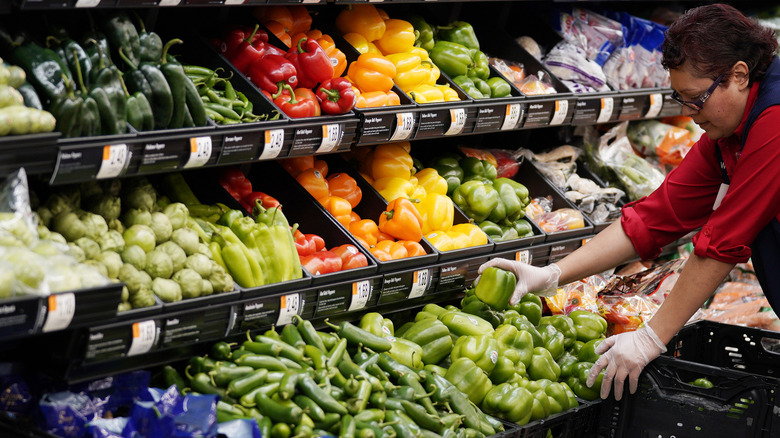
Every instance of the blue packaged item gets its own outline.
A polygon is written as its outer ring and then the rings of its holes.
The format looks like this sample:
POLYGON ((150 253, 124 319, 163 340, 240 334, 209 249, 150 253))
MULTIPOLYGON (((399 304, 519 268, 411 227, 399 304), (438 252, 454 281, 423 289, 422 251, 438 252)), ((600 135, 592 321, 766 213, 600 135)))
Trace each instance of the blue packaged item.
POLYGON ((84 436, 86 429, 86 424, 100 417, 102 412, 88 395, 82 393, 64 392, 44 394, 39 403, 43 421, 42 428, 46 431, 55 435, 67 438, 78 438, 84 436))

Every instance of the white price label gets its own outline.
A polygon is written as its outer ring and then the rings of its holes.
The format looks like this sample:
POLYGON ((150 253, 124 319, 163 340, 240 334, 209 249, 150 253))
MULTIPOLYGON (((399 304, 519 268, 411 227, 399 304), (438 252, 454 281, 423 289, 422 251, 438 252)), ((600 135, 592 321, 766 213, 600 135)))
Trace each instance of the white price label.
POLYGON ((182 0, 160 0, 158 4, 158 6, 174 6, 178 5, 181 1, 182 0))
POLYGON ((62 330, 69 326, 75 313, 75 295, 72 293, 50 295, 48 298, 48 310, 46 319, 42 329, 43 332, 48 332, 62 330))
POLYGON ((565 119, 568 112, 568 100, 560 100, 555 102, 555 109, 551 120, 549 124, 551 125, 559 125, 563 123, 565 119))
POLYGON ((605 123, 609 121, 612 115, 614 107, 614 99, 611 97, 605 97, 601 99, 601 106, 599 114, 596 123, 605 123))
POLYGON ((449 129, 443 135, 457 135, 461 133, 465 125, 466 119, 466 113, 465 109, 461 108, 454 109, 450 109, 451 123, 449 129))
POLYGON ((211 156, 212 152, 212 141, 210 136, 203 136, 201 137, 194 137, 190 139, 190 155, 187 162, 185 163, 184 168, 202 167, 207 163, 211 156))
POLYGON ((420 270, 414 272, 412 285, 410 293, 408 298, 417 298, 423 295, 427 288, 430 280, 430 271, 426 269, 420 270))
POLYGON ((300 298, 299 294, 295 293, 281 296, 279 314, 276 324, 278 326, 286 325, 292 322, 294 316, 299 314, 300 306, 300 298))
POLYGON ((259 158, 262 159, 272 159, 278 157, 282 149, 284 141, 284 129, 275 129, 271 130, 265 131, 265 138, 263 150, 259 158))
POLYGON ((126 144, 118 144, 116 145, 107 145, 103 147, 103 154, 101 163, 96 177, 97 179, 114 178, 120 175, 127 165, 129 161, 129 150, 126 144))
POLYGON ((322 141, 319 147, 315 152, 318 153, 325 153, 333 151, 341 142, 343 135, 342 124, 327 124, 322 126, 322 141))
POLYGON ((85 8, 96 7, 100 2, 100 0, 77 0, 75 6, 75 7, 80 8, 85 8))
POLYGON ((413 113, 397 113, 397 121, 395 130, 393 134, 390 139, 391 141, 400 140, 405 140, 409 138, 412 133, 414 126, 414 117, 413 113))
POLYGON ((347 311, 351 311, 363 309, 366 305, 371 291, 371 284, 369 280, 364 280, 357 282, 352 283, 352 296, 350 305, 347 311))
POLYGON ((132 356, 146 353, 150 351, 154 345, 157 337, 157 327, 154 320, 146 320, 148 321, 137 322, 132 325, 132 338, 130 347, 127 353, 128 356, 132 356))
POLYGON ((518 261, 528 264, 532 263, 531 262, 531 257, 530 250, 526 250, 522 251, 519 251, 515 253, 515 260, 518 261))
POLYGON ((645 116, 647 118, 652 118, 657 117, 661 110, 663 105, 663 98, 662 94, 658 93, 654 93, 649 95, 650 101, 650 106, 648 111, 645 116))
POLYGON ((521 110, 521 104, 507 104, 505 112, 505 117, 502 125, 501 130, 511 130, 516 128, 522 115, 521 110))
POLYGON ((246 1, 244 0, 224 0, 224 5, 240 5, 244 3, 246 1))

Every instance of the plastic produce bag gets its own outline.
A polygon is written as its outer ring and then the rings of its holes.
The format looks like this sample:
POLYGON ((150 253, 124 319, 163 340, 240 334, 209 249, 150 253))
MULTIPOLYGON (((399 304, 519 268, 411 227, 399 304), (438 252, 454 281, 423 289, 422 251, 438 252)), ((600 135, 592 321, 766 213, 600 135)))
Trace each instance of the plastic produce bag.
POLYGON ((560 232, 572 229, 581 228, 585 226, 583 217, 579 210, 568 208, 563 208, 552 210, 552 202, 549 197, 543 198, 533 198, 526 208, 526 216, 537 224, 539 228, 548 233, 560 232))
POLYGON ((690 132, 686 129, 666 124, 656 120, 643 121, 630 123, 627 130, 627 134, 635 150, 645 156, 657 156, 662 164, 677 167, 693 145, 690 132))
POLYGON ((544 60, 544 63, 553 74, 564 82, 572 82, 577 83, 594 91, 608 91, 609 87, 606 84, 606 77, 601 67, 593 61, 588 59, 585 52, 582 48, 563 40, 554 46, 544 60))
POLYGON ((569 283, 559 289, 555 296, 545 298, 546 303, 551 312, 555 314, 568 314, 576 310, 584 310, 598 314, 599 310, 597 299, 597 294, 608 283, 603 275, 593 275, 582 280, 569 283))
POLYGON ((577 7, 567 8, 563 7, 554 13, 554 29, 566 40, 576 45, 585 51, 587 59, 593 61, 599 66, 603 65, 615 49, 623 41, 623 30, 621 24, 593 11, 577 7))

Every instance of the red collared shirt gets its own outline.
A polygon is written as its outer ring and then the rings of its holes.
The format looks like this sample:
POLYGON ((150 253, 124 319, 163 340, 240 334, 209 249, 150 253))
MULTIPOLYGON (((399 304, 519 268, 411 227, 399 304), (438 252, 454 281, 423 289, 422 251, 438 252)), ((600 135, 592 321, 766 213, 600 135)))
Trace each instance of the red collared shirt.
POLYGON ((739 263, 747 261, 751 255, 750 247, 759 232, 774 218, 780 219, 780 105, 773 106, 763 111, 750 128, 744 148, 740 153, 740 139, 749 113, 756 100, 759 83, 754 83, 749 94, 748 103, 739 126, 731 136, 714 141, 704 134, 676 169, 670 172, 661 186, 648 196, 625 206, 622 211, 621 225, 642 259, 650 259, 658 256, 662 248, 695 229, 702 228, 693 238, 694 254, 728 263, 739 263), (731 182, 727 193, 716 211, 712 209, 722 181, 721 172, 714 147, 720 147, 731 182))

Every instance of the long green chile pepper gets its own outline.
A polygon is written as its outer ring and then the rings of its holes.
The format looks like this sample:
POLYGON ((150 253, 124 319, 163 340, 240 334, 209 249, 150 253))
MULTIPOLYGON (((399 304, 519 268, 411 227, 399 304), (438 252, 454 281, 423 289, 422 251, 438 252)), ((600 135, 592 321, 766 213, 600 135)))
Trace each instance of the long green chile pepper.
POLYGON ((288 400, 292 399, 295 394, 296 386, 299 379, 302 373, 298 370, 287 370, 284 375, 284 376, 280 382, 280 386, 278 391, 279 397, 283 400, 288 400))
POLYGON ((344 355, 347 347, 347 339, 341 339, 333 349, 329 353, 329 357, 327 363, 327 368, 336 368, 344 355))
POLYGON ((258 387, 253 389, 239 398, 239 402, 242 406, 247 407, 252 407, 256 406, 256 397, 261 394, 267 397, 270 397, 275 394, 278 390, 279 386, 279 382, 268 382, 258 387))
POLYGON ((227 363, 219 362, 217 366, 212 370, 208 372, 209 376, 211 377, 214 384, 219 387, 225 387, 233 380, 244 377, 253 372, 255 368, 248 366, 235 366, 227 365, 227 363))
POLYGON ((240 397, 260 386, 264 383, 268 373, 268 370, 264 369, 259 369, 249 373, 248 375, 232 380, 227 387, 227 394, 234 397, 240 397))
POLYGON ((280 338, 285 342, 290 345, 296 348, 304 348, 306 344, 296 327, 292 324, 287 324, 282 330, 280 334, 280 338))
POLYGON ((293 400, 298 406, 302 408, 304 412, 310 416, 315 422, 321 422, 325 420, 326 414, 324 410, 315 402, 309 397, 301 394, 295 396, 293 400))
POLYGON ((325 411, 338 413, 343 415, 348 413, 347 409, 343 406, 335 399, 321 388, 317 384, 310 376, 304 375, 298 382, 298 386, 304 394, 311 398, 321 406, 325 411))
POLYGON ((278 358, 262 355, 245 355, 236 360, 236 364, 249 366, 256 369, 259 368, 264 368, 275 371, 286 371, 288 368, 278 358))
POLYGON ((434 415, 438 414, 431 400, 419 380, 419 376, 410 374, 406 374, 399 379, 399 383, 410 387, 414 389, 416 398, 418 398, 420 403, 430 415, 434 415))
POLYGON ((279 339, 275 339, 270 337, 264 336, 256 336, 255 339, 258 342, 265 343, 273 345, 278 345, 281 349, 279 355, 295 361, 299 361, 299 362, 303 360, 303 353, 298 349, 292 346, 287 344, 279 339))
POLYGON ((337 331, 340 338, 345 338, 351 344, 357 346, 361 345, 373 351, 380 352, 389 351, 392 347, 392 343, 387 339, 373 334, 347 321, 342 322, 339 326, 330 324, 326 318, 325 323, 337 331))
POLYGON ((306 344, 314 346, 324 352, 328 351, 318 333, 311 323, 311 322, 302 318, 298 315, 294 315, 296 322, 296 327, 306 344))

